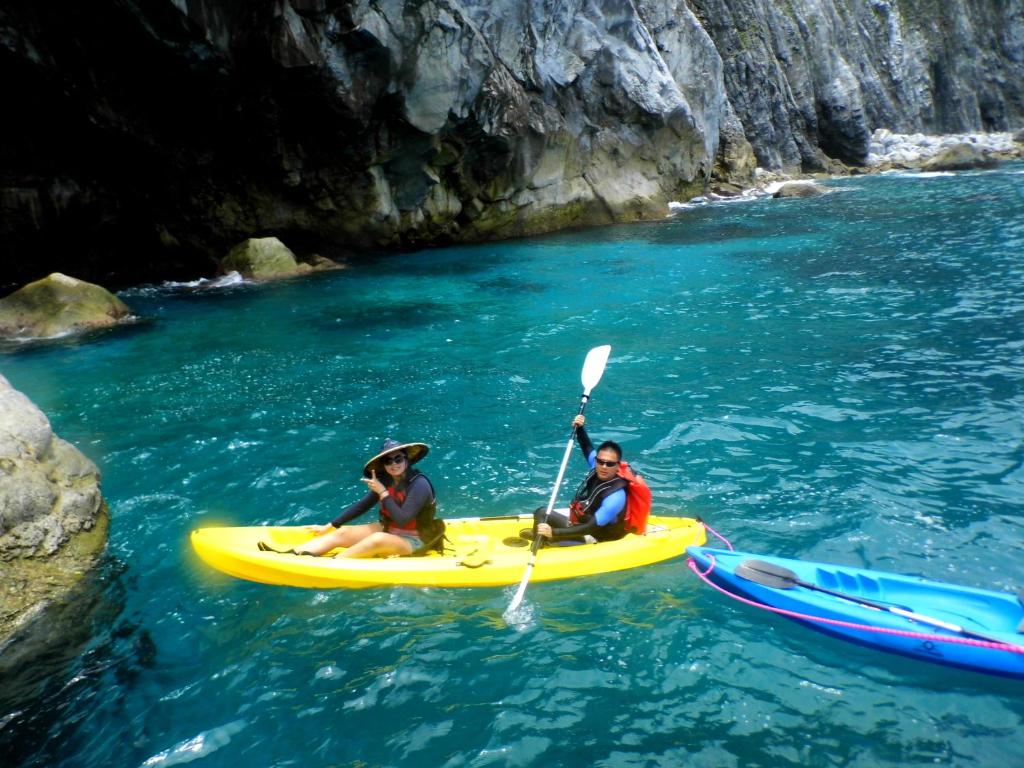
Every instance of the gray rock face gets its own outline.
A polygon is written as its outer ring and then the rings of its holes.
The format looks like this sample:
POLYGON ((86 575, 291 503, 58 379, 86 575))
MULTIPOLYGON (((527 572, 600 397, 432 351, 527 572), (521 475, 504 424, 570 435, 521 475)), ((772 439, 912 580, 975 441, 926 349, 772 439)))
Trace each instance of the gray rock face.
POLYGON ((92 565, 106 543, 107 510, 99 489, 99 474, 95 465, 71 445, 53 434, 48 420, 36 406, 0 375, 0 566, 3 570, 5 588, 0 591, 0 649, 11 633, 44 604, 60 600, 92 565))
POLYGON ((822 154, 858 165, 866 160, 872 130, 883 127, 901 133, 954 133, 974 130, 1003 131, 1019 127, 1024 120, 1024 6, 1017 0, 791 0, 692 0, 692 5, 723 57, 727 93, 761 164, 768 169, 825 170, 822 154))
POLYGON ((831 159, 863 164, 874 128, 931 132, 1017 129, 1024 121, 1024 0, 429 0, 276 0, 269 2, 199 0, 138 4, 99 0, 58 10, 27 0, 12 0, 0 7, 0 45, 15 113, 0 162, 0 240, 8 247, 7 280, 36 278, 43 252, 46 271, 86 264, 139 283, 138 275, 190 278, 207 273, 229 247, 259 231, 307 249, 396 247, 525 235, 571 226, 661 216, 668 202, 701 192, 712 174, 743 184, 757 164, 772 170, 826 171, 831 159))

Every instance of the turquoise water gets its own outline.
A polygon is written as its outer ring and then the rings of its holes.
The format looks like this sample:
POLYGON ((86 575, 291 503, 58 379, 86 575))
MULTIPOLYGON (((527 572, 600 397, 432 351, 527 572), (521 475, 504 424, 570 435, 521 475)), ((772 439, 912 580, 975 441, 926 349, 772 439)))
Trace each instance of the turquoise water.
MULTIPOLYGON (((86 344, 43 347, 0 358, 0 370, 48 414, 56 431, 100 464, 113 517, 108 556, 87 597, 97 604, 71 665, 42 661, 34 695, 0 710, 0 755, 5 765, 60 766, 667 766, 1006 766, 1024 754, 1021 684, 859 649, 730 601, 697 582, 682 560, 586 580, 530 585, 522 620, 511 626, 501 617, 514 589, 309 591, 244 583, 209 570, 190 551, 187 533, 200 525, 325 522, 361 492, 358 471, 386 435, 432 445, 423 467, 438 488, 444 517, 531 510, 549 495, 580 394, 580 367, 591 346, 612 344, 612 357, 586 413, 594 437, 617 439, 654 488, 656 513, 703 517, 741 549, 894 570, 1003 591, 1024 586, 1021 528, 1024 484, 1024 170, 1018 164, 996 172, 930 177, 886 176, 834 181, 826 198, 697 206, 665 222, 583 231, 520 242, 431 250, 293 283, 191 291, 170 287, 129 290, 123 297, 151 323, 86 344)), ((561 502, 581 475, 573 463, 561 502)))

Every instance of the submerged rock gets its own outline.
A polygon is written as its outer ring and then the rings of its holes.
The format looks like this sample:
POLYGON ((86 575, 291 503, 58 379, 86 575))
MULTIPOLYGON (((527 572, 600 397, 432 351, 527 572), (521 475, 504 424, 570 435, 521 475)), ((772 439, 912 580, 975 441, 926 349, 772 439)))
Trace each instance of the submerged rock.
POLYGON ((51 605, 60 605, 95 563, 106 544, 109 515, 99 487, 100 476, 96 466, 77 449, 53 434, 47 417, 0 374, 0 567, 3 573, 3 588, 0 592, 0 654, 14 634, 28 625, 51 605))
POLYGON ((293 252, 276 237, 250 238, 235 246, 221 262, 221 268, 224 273, 235 271, 247 279, 260 280, 271 280, 291 277, 315 271, 342 268, 342 265, 323 257, 315 256, 307 261, 299 261, 293 252))
POLYGON ((45 338, 89 331, 116 325, 132 318, 131 311, 127 305, 104 288, 58 273, 29 284, 0 300, 0 337, 20 339, 45 338))

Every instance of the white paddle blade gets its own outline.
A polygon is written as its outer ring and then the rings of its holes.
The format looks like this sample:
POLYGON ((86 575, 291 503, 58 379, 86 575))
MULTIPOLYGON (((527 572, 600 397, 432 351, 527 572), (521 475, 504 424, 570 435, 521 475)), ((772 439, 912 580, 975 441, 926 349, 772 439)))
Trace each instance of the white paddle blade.
POLYGON ((582 371, 581 378, 584 391, 584 395, 589 395, 590 391, 595 387, 600 380, 604 372, 611 349, 611 345, 603 345, 590 350, 586 357, 582 371))
POLYGON ((514 596, 506 610, 504 616, 507 617, 515 612, 522 603, 532 570, 532 560, 527 568, 514 596))

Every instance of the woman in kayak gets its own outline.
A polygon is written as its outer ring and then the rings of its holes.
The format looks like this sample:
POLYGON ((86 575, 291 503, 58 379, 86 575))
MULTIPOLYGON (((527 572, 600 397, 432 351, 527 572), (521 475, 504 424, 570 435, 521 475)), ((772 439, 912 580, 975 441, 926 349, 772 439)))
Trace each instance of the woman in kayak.
MULTIPOLYGON (((436 513, 436 502, 433 487, 425 475, 411 467, 427 455, 429 447, 422 443, 401 443, 387 438, 380 452, 368 461, 364 467, 362 480, 368 487, 367 495, 351 505, 329 524, 309 526, 318 536, 286 553, 319 556, 339 547, 346 548, 336 557, 345 558, 359 558, 393 555, 410 555, 424 545, 419 529, 431 527, 436 513), (380 515, 378 522, 349 526, 343 525, 363 514, 379 503, 380 515)), ((279 551, 260 541, 258 546, 261 551, 279 551)))
POLYGON ((630 483, 618 474, 623 450, 616 442, 606 441, 595 450, 584 428, 585 418, 581 413, 574 418, 573 424, 580 448, 591 470, 578 489, 570 506, 569 517, 553 511, 545 520, 546 507, 539 508, 535 513, 535 531, 543 538, 556 541, 581 542, 587 535, 598 541, 610 541, 620 539, 626 534, 625 518, 627 497, 625 489, 630 483))

